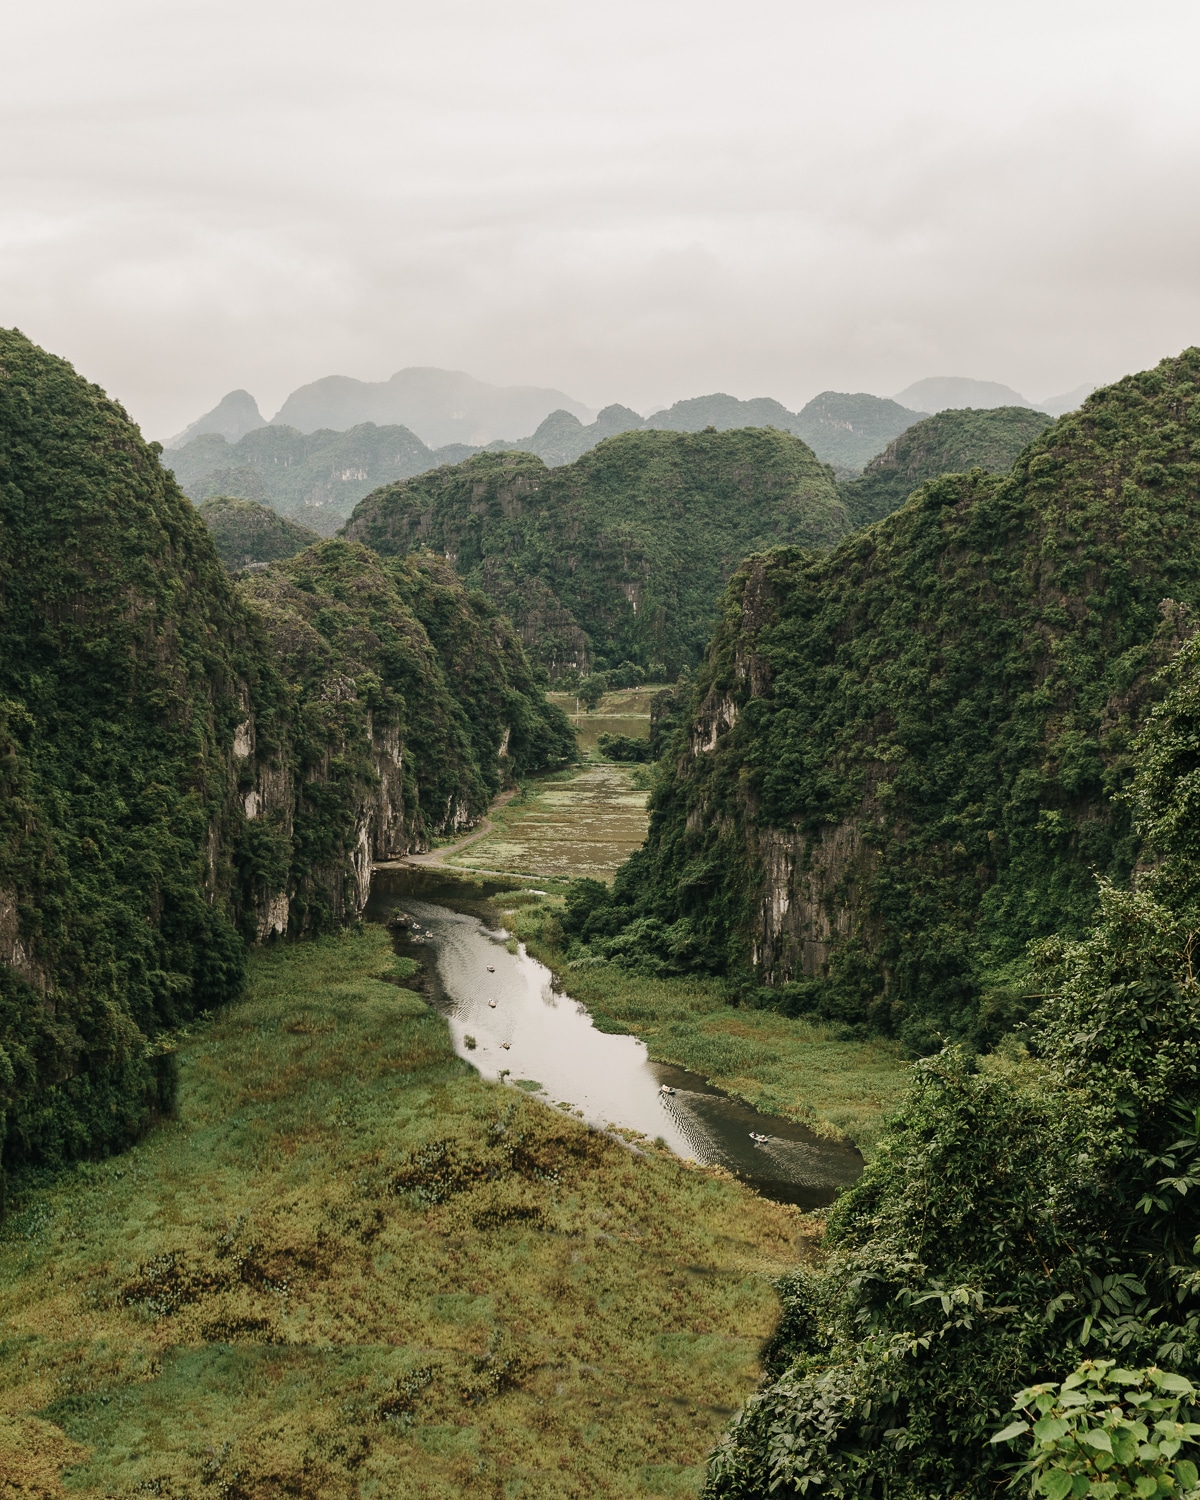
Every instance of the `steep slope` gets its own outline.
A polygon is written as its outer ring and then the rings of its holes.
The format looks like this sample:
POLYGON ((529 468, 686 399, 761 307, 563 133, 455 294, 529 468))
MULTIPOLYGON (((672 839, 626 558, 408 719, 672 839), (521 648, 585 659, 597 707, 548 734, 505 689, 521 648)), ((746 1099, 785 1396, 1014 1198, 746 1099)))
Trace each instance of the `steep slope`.
POLYGON ((867 394, 826 391, 811 400, 788 427, 810 445, 818 457, 842 470, 860 470, 894 438, 924 415, 924 407, 911 408, 893 401, 867 394))
POLYGON ((828 472, 801 442, 779 431, 749 429, 724 433, 637 432, 611 438, 570 466, 550 470, 531 454, 489 454, 380 490, 360 503, 343 534, 388 556, 426 547, 450 559, 461 576, 514 618, 528 650, 552 674, 629 661, 671 672, 699 660, 720 588, 746 550, 788 541, 828 546, 846 532, 846 516, 828 472))
POLYGON ((231 444, 218 434, 203 434, 181 449, 164 452, 162 460, 196 504, 218 495, 258 501, 326 536, 344 521, 360 498, 380 485, 421 473, 442 463, 459 461, 471 451, 455 448, 440 453, 430 449, 404 426, 381 427, 366 423, 343 433, 327 429, 305 434, 287 426, 263 426, 231 444))
POLYGON ((956 475, 927 483, 896 513, 822 557, 789 548, 749 561, 731 584, 697 689, 691 724, 655 797, 649 842, 619 876, 616 903, 581 920, 579 930, 602 944, 626 927, 625 952, 676 953, 786 988, 780 1003, 898 1029, 916 1046, 932 1046, 938 1031, 966 1032, 1015 1003, 1010 970, 1031 937, 1082 930, 1095 908, 1094 872, 1125 873, 1137 854, 1117 792, 1126 784, 1129 728, 1145 707, 1148 674, 1188 625, 1180 606, 1200 604, 1200 351, 1193 350, 1096 394, 1027 447, 1010 476, 956 475))
POLYGON ((907 429, 868 464, 860 478, 842 483, 840 489, 853 525, 867 525, 894 511, 921 484, 944 473, 965 472, 977 467, 996 474, 1007 471, 1027 444, 1044 431, 1051 421, 1044 413, 1020 406, 976 410, 944 411, 907 429))
POLYGON ((247 940, 318 930, 360 913, 369 889, 371 859, 425 847, 433 834, 471 822, 506 777, 558 764, 574 749, 566 718, 546 703, 510 626, 464 590, 445 563, 399 560, 385 566, 363 549, 330 542, 233 586, 202 520, 118 405, 13 330, 0 333, 0 1190, 5 1169, 102 1153, 134 1138, 173 1098, 172 1028, 238 992, 247 940))
POLYGON ((236 572, 252 564, 264 564, 292 556, 319 541, 319 535, 308 528, 290 522, 268 507, 250 501, 221 496, 206 501, 198 507, 198 512, 209 531, 220 559, 230 571, 236 572))
MULTIPOLYGON (((562 711, 546 703, 511 628, 481 601, 468 596, 447 564, 435 558, 383 561, 361 546, 331 540, 239 581, 239 593, 264 623, 272 652, 293 692, 292 746, 288 764, 268 763, 242 786, 247 814, 254 819, 254 892, 258 906, 280 930, 322 929, 360 912, 368 897, 372 862, 427 848, 431 838, 470 825, 509 778, 561 765, 574 751, 574 735, 562 711)), ((250 720, 246 735, 257 752, 257 726, 250 720)))
POLYGON ((102 1150, 129 1139, 169 1097, 169 1058, 154 1055, 154 1035, 236 992, 242 973, 233 852, 239 825, 234 740, 251 694, 267 722, 279 711, 268 686, 261 688, 254 622, 238 602, 202 522, 119 406, 15 331, 0 332, 0 682, 7 786, 0 804, 0 1097, 8 1106, 2 1161, 49 1160, 102 1150))
POLYGON ((233 444, 249 432, 266 425, 255 400, 246 390, 238 389, 227 394, 214 408, 192 423, 165 445, 169 448, 181 448, 198 436, 215 433, 233 444))

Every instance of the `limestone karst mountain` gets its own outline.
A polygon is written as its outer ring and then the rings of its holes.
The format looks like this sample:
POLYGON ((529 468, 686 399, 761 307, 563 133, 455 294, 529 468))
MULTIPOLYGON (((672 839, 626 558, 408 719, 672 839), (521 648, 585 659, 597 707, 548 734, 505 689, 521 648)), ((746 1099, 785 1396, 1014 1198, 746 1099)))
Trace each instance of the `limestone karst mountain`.
POLYGON ((621 951, 629 961, 640 943, 649 964, 705 964, 783 989, 778 1003, 893 1029, 922 1049, 939 1035, 984 1033, 1019 1004, 1011 970, 1034 937, 1083 932, 1095 914, 1097 874, 1123 878, 1138 855, 1121 792, 1130 772, 1129 739, 1154 690, 1154 671, 1187 632, 1200 593, 1200 351, 1192 350, 1098 392, 1031 442, 1008 474, 965 473, 929 480, 894 513, 822 555, 785 547, 746 562, 730 585, 697 687, 690 724, 675 745, 654 801, 649 842, 618 875, 614 903, 596 918, 598 935, 638 931, 621 951))
POLYGON ((777 430, 745 427, 723 432, 632 431, 607 439, 570 465, 551 469, 528 452, 490 453, 378 490, 360 502, 343 534, 389 556, 424 547, 451 560, 461 577, 514 619, 529 653, 552 676, 629 662, 670 675, 699 661, 722 585, 745 554, 784 542, 826 548, 844 535, 848 521, 830 472, 794 435, 777 430))
POLYGON ((893 512, 919 485, 944 473, 965 472, 978 467, 995 474, 1009 470, 1022 450, 1052 421, 1045 413, 1022 407, 1002 407, 984 410, 944 411, 911 426, 870 461, 862 475, 839 486, 853 524, 863 526, 893 512))
POLYGON ((117 403, 14 330, 0 332, 0 1098, 0 1168, 100 1155, 135 1138, 157 1112, 170 1109, 174 1074, 166 1033, 238 992, 247 940, 321 930, 359 914, 369 892, 371 860, 403 853, 480 816, 504 778, 561 763, 574 747, 565 716, 547 704, 511 627, 437 559, 383 561, 346 542, 326 542, 233 584, 203 520, 117 403))

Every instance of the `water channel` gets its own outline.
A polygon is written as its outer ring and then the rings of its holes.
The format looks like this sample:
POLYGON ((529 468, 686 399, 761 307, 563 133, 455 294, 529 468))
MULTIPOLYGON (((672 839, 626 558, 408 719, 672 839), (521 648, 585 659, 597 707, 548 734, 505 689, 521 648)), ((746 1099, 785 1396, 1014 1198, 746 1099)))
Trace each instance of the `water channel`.
POLYGON ((487 1079, 505 1079, 555 1107, 568 1110, 597 1128, 626 1128, 663 1141, 681 1157, 725 1167, 765 1196, 811 1208, 827 1205, 862 1172, 863 1160, 852 1144, 827 1140, 797 1123, 758 1112, 684 1069, 650 1061, 645 1044, 634 1036, 599 1031, 585 1007, 562 992, 549 969, 523 951, 509 952, 509 937, 486 897, 503 888, 471 887, 434 868, 390 867, 375 871, 367 919, 387 922, 398 910, 405 915, 393 927, 397 952, 422 960, 431 999, 448 1019, 457 1052, 487 1079))

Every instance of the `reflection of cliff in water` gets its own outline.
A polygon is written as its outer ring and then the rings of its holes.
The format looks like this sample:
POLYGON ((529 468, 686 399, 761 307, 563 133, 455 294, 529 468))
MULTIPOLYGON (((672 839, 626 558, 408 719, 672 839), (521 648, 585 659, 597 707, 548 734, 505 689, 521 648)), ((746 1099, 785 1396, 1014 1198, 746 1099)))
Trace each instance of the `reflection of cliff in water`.
POLYGON ((410 920, 396 930, 397 947, 432 966, 430 995, 449 1020, 457 1051, 487 1078, 507 1077, 553 1105, 569 1109, 597 1127, 631 1129, 663 1142, 680 1156, 724 1167, 766 1195, 812 1208, 831 1202, 839 1189, 858 1179, 863 1159, 850 1143, 825 1140, 800 1124, 761 1113, 733 1099, 686 1070, 649 1061, 645 1044, 633 1036, 598 1031, 585 1007, 558 989, 551 971, 524 951, 508 952, 508 937, 486 902, 490 889, 472 889, 437 871, 391 868, 376 870, 368 918, 383 921, 399 906, 410 920), (751 1133, 767 1138, 757 1144, 751 1133))

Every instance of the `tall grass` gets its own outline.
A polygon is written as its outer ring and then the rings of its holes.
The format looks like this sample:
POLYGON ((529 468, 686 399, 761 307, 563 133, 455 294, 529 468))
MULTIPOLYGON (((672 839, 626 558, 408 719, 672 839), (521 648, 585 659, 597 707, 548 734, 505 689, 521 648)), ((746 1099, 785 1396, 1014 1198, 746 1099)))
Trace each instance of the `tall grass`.
POLYGON ((98 1496, 346 1497, 441 1496, 611 1497, 695 1494, 705 1453, 756 1378, 756 1348, 777 1314, 768 1280, 810 1249, 811 1222, 728 1181, 654 1153, 640 1157, 508 1088, 485 1084, 454 1056, 446 1026, 416 993, 399 986, 385 933, 372 929, 254 955, 247 998, 195 1029, 181 1047, 181 1115, 124 1156, 77 1168, 52 1184, 24 1188, 0 1238, 0 1495, 60 1495, 98 1496))

